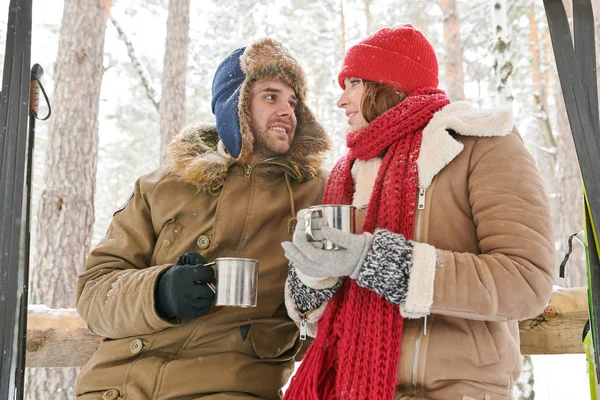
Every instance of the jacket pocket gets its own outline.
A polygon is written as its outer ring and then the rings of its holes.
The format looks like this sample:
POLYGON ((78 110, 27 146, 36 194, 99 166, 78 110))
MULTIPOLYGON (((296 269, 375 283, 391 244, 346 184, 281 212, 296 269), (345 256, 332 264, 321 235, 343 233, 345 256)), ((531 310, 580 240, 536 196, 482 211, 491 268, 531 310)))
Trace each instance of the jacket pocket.
POLYGON ((174 248, 178 239, 181 235, 184 226, 175 219, 169 219, 166 223, 158 236, 151 260, 151 265, 160 265, 165 264, 171 249, 174 248))
POLYGON ((496 344, 486 322, 482 321, 466 320, 467 324, 469 328, 473 343, 476 356, 477 365, 482 367, 484 366, 496 364, 500 362, 500 356, 496 344))
POLYGON ((300 348, 300 344, 296 345, 297 339, 299 334, 295 323, 289 320, 285 321, 277 320, 268 321, 252 323, 249 336, 250 336, 255 352, 260 359, 277 359, 277 361, 284 361, 293 358, 300 348))

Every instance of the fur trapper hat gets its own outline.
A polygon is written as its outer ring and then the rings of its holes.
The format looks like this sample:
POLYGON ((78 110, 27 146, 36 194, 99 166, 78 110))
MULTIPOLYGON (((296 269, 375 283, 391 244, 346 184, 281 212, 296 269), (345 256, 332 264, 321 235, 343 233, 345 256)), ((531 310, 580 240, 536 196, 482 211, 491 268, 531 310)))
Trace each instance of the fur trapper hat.
POLYGON ((297 62, 283 45, 277 41, 270 39, 263 39, 255 42, 246 48, 240 48, 231 53, 218 67, 213 80, 212 91, 212 109, 217 121, 217 130, 222 143, 232 157, 243 163, 252 152, 254 139, 251 129, 251 115, 250 111, 251 93, 251 84, 256 81, 265 79, 278 80, 287 84, 293 89, 298 99, 296 109, 297 125, 294 141, 289 152, 293 159, 309 155, 303 145, 303 141, 327 136, 322 126, 316 120, 306 104, 306 97, 307 89, 305 73, 297 62))

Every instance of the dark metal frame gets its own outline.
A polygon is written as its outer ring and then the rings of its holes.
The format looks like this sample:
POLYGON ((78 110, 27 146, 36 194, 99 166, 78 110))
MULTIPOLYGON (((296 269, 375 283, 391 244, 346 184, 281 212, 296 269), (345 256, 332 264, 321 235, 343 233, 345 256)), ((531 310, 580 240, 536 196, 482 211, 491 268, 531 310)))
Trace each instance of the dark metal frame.
POLYGON ((31 154, 30 149, 33 143, 27 128, 29 110, 30 64, 32 13, 32 0, 11 0, 9 9, 8 28, 2 86, 0 97, 0 333, 0 399, 22 399, 25 368, 25 347, 27 304, 29 238, 28 212, 31 171, 31 154))
POLYGON ((599 242, 600 228, 600 180, 598 176, 600 165, 600 123, 598 103, 595 45, 595 27, 592 2, 588 0, 573 0, 573 37, 571 33, 568 20, 562 0, 544 0, 544 4, 552 41, 558 73, 578 160, 583 183, 584 209, 584 219, 586 238, 590 324, 594 352, 595 380, 596 387, 600 379, 600 263, 598 256, 600 248, 599 242))

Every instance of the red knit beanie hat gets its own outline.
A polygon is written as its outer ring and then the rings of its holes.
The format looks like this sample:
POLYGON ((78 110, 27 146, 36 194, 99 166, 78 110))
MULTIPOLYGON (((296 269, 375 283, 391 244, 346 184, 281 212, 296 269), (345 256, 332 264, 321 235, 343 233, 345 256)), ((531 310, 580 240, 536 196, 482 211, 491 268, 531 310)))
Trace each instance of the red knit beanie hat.
POLYGON ((392 28, 383 28, 352 47, 348 50, 338 77, 338 81, 342 89, 346 88, 343 79, 351 77, 377 82, 396 88, 407 94, 422 88, 438 88, 438 64, 434 49, 421 32, 408 23, 392 28))

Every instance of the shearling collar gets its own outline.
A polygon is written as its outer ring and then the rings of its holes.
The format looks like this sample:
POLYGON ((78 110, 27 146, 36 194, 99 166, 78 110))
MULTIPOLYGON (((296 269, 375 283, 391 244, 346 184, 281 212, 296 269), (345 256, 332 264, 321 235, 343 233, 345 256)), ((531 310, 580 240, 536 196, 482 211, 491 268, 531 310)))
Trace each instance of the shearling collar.
MULTIPOLYGON (((222 186, 227 176, 227 172, 230 167, 239 162, 227 153, 219 139, 215 125, 202 125, 184 129, 169 145, 169 160, 165 168, 165 173, 173 176, 180 181, 190 184, 195 187, 201 192, 208 192, 216 190, 222 186)), ((323 130, 324 137, 306 137, 302 135, 296 136, 289 152, 283 156, 271 160, 284 165, 284 171, 294 179, 301 182, 317 175, 322 165, 324 154, 329 148, 329 140, 323 130), (293 151, 299 146, 303 147, 301 151, 293 151)))
MULTIPOLYGON (((462 151, 464 145, 451 136, 448 130, 456 131, 459 135, 481 137, 504 136, 512 132, 513 120, 510 106, 493 109, 486 109, 478 108, 465 101, 458 101, 449 104, 436 113, 424 129, 420 152, 417 160, 419 179, 419 187, 425 189, 429 187, 434 177, 462 151)), ((381 158, 366 160, 356 160, 353 167, 352 172, 356 185, 353 205, 360 207, 366 205, 369 201, 374 183, 378 175, 381 162, 381 158)))
POLYGON ((492 109, 479 108, 466 101, 457 101, 449 104, 436 113, 424 129, 420 152, 417 160, 420 188, 428 188, 434 177, 462 151, 464 145, 453 138, 448 131, 451 130, 463 136, 487 137, 502 136, 508 135, 513 129, 512 107, 508 106, 492 109))

